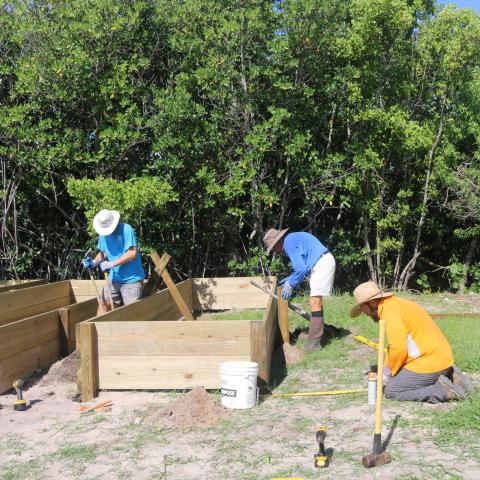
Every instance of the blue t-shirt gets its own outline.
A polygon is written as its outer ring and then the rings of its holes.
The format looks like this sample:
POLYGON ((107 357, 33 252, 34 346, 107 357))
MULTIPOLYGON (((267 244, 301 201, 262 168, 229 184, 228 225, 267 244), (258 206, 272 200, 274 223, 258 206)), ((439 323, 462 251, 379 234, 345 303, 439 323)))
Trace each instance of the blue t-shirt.
POLYGON ((293 288, 302 282, 305 276, 310 273, 312 269, 322 255, 328 250, 316 237, 309 233, 305 232, 293 232, 285 235, 283 247, 291 262, 293 269, 292 274, 288 277, 288 281, 293 288))
MULTIPOLYGON (((100 235, 97 248, 104 253, 110 262, 120 257, 131 247, 137 247, 137 244, 133 228, 128 224, 120 222, 114 232, 107 236, 100 235)), ((137 253, 135 259, 123 265, 116 266, 110 271, 109 276, 112 282, 125 283, 131 283, 141 281, 146 277, 141 262, 140 255, 137 248, 137 253)))

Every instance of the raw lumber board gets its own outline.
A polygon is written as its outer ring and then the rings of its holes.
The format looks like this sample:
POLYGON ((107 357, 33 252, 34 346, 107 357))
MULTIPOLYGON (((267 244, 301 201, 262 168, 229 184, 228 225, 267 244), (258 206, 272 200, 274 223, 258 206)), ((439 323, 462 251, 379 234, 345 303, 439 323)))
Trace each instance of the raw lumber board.
POLYGON ((250 284, 251 279, 270 290, 274 290, 276 282, 276 277, 219 277, 217 278, 197 278, 193 279, 193 310, 224 310, 235 309, 266 308, 268 299, 262 291, 250 284))
POLYGON ((168 254, 164 253, 161 258, 159 256, 157 252, 152 252, 150 256, 156 268, 155 269, 156 273, 161 276, 169 291, 171 295, 182 315, 185 319, 190 321, 194 319, 189 307, 180 293, 167 270, 166 267, 171 257, 168 254))
POLYGON ((429 315, 433 318, 443 318, 454 317, 471 318, 480 317, 480 312, 465 312, 463 313, 430 313, 429 315))
MULTIPOLYGON (((168 289, 166 289, 142 299, 129 305, 118 308, 96 318, 94 322, 100 322, 113 321, 117 322, 122 321, 133 321, 137 320, 141 321, 164 320, 177 320, 181 314, 168 289)), ((191 302, 191 298, 188 294, 191 290, 191 279, 177 284, 177 288, 185 299, 191 302)))
POLYGON ((81 398, 84 402, 92 400, 93 398, 97 396, 98 382, 98 368, 97 343, 95 323, 89 322, 80 322, 78 326, 80 349, 80 359, 79 382, 81 389, 81 398))
MULTIPOLYGON (((88 299, 96 298, 96 290, 91 280, 70 280, 71 286, 76 302, 80 302, 88 299)), ((100 295, 105 284, 105 280, 95 280, 95 284, 98 291, 100 295)))
POLYGON ((29 317, 67 306, 75 302, 75 301, 69 280, 55 283, 28 288, 22 290, 3 293, 0 294, 0 325, 4 325, 24 318, 29 317))
POLYGON ((46 280, 26 280, 22 281, 13 281, 13 283, 0 284, 0 293, 11 291, 15 291, 23 289, 46 284, 46 280))
POLYGON ((18 379, 28 377, 38 368, 48 367, 59 358, 59 343, 58 339, 54 339, 41 344, 37 346, 1 361, 0 362, 0 392, 2 393, 12 388, 13 382, 18 379))
POLYGON ((56 310, 24 319, 4 325, 0 327, 0 361, 4 360, 10 357, 31 349, 52 340, 59 340, 59 315, 56 310))
POLYGON ((104 356, 133 356, 137 355, 148 356, 180 356, 191 355, 200 356, 204 355, 217 356, 242 355, 250 357, 250 321, 244 320, 225 321, 169 322, 162 321, 156 322, 137 321, 115 322, 95 322, 97 332, 99 357, 104 356))
POLYGON ((74 351, 76 347, 76 326, 78 323, 88 319, 94 318, 96 315, 98 305, 97 298, 92 299, 73 304, 58 310, 63 328, 66 345, 66 353, 70 353, 74 351))
POLYGON ((268 304, 262 321, 251 321, 251 360, 258 363, 258 377, 268 384, 270 375, 271 361, 275 338, 275 330, 277 327, 277 300, 269 296, 268 304))
POLYGON ((227 361, 250 361, 249 355, 226 356, 146 356, 139 355, 126 357, 122 356, 107 356, 99 357, 99 389, 181 389, 199 386, 209 389, 220 389, 220 363, 227 361))

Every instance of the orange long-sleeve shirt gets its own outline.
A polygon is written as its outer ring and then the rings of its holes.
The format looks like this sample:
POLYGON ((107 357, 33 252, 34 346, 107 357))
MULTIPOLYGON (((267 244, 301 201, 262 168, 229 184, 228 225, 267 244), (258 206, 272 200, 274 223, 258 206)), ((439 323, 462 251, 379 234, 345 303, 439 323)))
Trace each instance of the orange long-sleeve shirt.
POLYGON ((434 373, 453 366, 453 356, 450 344, 435 322, 422 307, 411 301, 394 296, 382 299, 378 307, 379 318, 385 320, 388 345, 388 350, 385 364, 389 366, 394 376, 402 367, 416 373, 434 373))

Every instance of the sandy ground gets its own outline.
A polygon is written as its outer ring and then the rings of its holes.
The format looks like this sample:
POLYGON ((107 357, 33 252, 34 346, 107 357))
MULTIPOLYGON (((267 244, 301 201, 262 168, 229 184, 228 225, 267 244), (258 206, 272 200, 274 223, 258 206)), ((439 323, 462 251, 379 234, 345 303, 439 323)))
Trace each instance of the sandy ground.
MULTIPOLYGON (((111 400, 111 408, 81 415, 75 381, 76 359, 72 357, 53 365, 49 373, 32 380, 23 393, 30 406, 26 412, 13 411, 14 393, 0 394, 0 480, 26 479, 73 480, 113 479, 164 480, 264 480, 276 478, 331 479, 457 479, 476 480, 480 478, 480 442, 478 438, 464 441, 476 444, 479 456, 463 450, 437 446, 433 441, 435 431, 428 420, 433 410, 449 410, 453 404, 433 405, 386 401, 384 406, 382 436, 393 459, 392 463, 367 471, 361 464, 362 456, 371 452, 375 409, 367 404, 366 394, 338 397, 283 398, 263 397, 260 405, 248 410, 226 410, 221 406, 218 392, 208 393, 201 389, 197 392, 133 391, 101 391, 98 400, 111 400), (319 470, 314 467, 314 455, 319 450, 315 440, 316 425, 325 425, 327 429, 326 447, 333 460, 327 469, 319 470)), ((340 368, 325 372, 298 368, 288 375, 289 385, 300 390, 329 390, 347 374, 340 368)), ((345 340, 352 343, 346 361, 368 364, 372 354, 369 348, 350 339, 345 340)), ((351 388, 366 388, 364 383, 352 384, 347 377, 344 384, 351 384, 351 388)), ((478 294, 467 309, 479 309, 478 294)))
MULTIPOLYGON (((0 430, 2 434, 0 442, 0 479, 173 479, 177 480, 202 479, 271 479, 275 477, 384 479, 461 478, 471 480, 480 478, 480 464, 460 451, 444 451, 432 443, 430 430, 418 421, 434 409, 448 409, 452 406, 387 402, 384 408, 383 440, 387 441, 393 460, 391 464, 370 470, 363 469, 361 458, 371 450, 374 407, 369 406, 364 397, 321 397, 288 399, 268 397, 258 406, 248 410, 226 410, 218 403, 218 398, 204 391, 171 393, 163 392, 100 392, 99 400, 112 400, 110 411, 80 414, 75 383, 59 381, 58 370, 54 382, 38 381, 25 391, 24 395, 31 405, 27 411, 17 412, 11 407, 16 396, 9 394, 0 396, 0 430), (327 425, 326 451, 332 455, 332 464, 322 471, 313 467, 313 456, 318 450, 314 435, 315 425, 327 425), (191 412, 196 412, 198 422, 191 422, 191 412)), ((310 381, 311 389, 324 389, 329 387, 312 381, 308 372, 297 374, 299 384, 310 381)), ((352 359, 369 355, 368 347, 360 346, 351 352, 352 359)))

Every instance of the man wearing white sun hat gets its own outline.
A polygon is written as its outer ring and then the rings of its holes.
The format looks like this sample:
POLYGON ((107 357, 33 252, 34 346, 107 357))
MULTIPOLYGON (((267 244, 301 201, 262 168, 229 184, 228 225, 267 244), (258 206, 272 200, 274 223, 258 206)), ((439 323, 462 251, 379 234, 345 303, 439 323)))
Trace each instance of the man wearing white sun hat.
MULTIPOLYGON (((99 251, 94 259, 87 256, 82 261, 85 268, 95 268, 98 264, 103 272, 109 271, 109 281, 114 303, 118 305, 127 305, 136 301, 141 298, 145 274, 141 262, 134 230, 129 224, 121 222, 119 211, 103 209, 96 214, 93 220, 94 229, 100 235, 97 247, 99 251)), ((105 312, 110 308, 107 284, 104 288, 102 298, 105 312)), ((101 314, 102 310, 99 305, 97 315, 101 314)))

